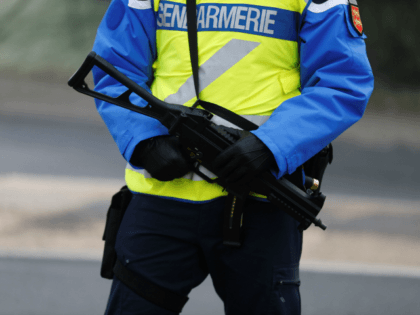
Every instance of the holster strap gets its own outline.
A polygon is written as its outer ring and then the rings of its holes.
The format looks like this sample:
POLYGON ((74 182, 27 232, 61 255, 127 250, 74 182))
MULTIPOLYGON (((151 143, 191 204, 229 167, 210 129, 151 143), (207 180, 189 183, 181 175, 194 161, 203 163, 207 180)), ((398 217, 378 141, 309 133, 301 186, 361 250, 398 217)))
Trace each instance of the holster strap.
POLYGON ((137 294, 148 301, 158 306, 173 312, 180 313, 189 298, 166 289, 150 281, 142 276, 131 271, 118 260, 117 261, 113 270, 116 277, 124 284, 137 294))

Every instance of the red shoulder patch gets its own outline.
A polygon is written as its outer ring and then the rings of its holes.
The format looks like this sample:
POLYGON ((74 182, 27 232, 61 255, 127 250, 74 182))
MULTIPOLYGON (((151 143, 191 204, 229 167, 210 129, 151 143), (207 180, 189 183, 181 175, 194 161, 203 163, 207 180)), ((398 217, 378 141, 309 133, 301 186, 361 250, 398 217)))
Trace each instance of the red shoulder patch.
POLYGON ((353 25, 356 30, 359 34, 360 35, 362 35, 363 31, 363 27, 360 15, 359 7, 352 4, 349 5, 349 6, 351 14, 352 20, 353 25))

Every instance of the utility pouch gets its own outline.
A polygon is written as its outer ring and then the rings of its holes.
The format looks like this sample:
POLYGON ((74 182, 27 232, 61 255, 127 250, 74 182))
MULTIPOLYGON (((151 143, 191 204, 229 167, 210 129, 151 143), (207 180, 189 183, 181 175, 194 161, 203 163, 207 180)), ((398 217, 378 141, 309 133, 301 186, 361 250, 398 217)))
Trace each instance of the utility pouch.
POLYGON ((115 249, 115 245, 118 231, 122 221, 125 212, 132 198, 132 194, 128 188, 125 185, 121 190, 112 197, 111 204, 108 210, 107 215, 104 234, 102 239, 105 241, 101 270, 101 277, 108 279, 113 279, 114 274, 113 269, 115 264, 117 260, 117 257, 115 249))
POLYGON ((225 202, 224 214, 223 235, 223 244, 229 246, 236 247, 240 247, 242 243, 243 233, 243 211, 246 200, 248 194, 246 191, 242 196, 238 197, 230 193, 228 195, 225 202))
POLYGON ((105 243, 101 271, 101 277, 108 279, 118 278, 124 284, 140 296, 152 303, 177 314, 181 312, 183 307, 188 300, 188 297, 180 295, 176 293, 163 288, 131 270, 117 259, 117 255, 115 249, 115 245, 118 232, 126 210, 132 198, 132 193, 125 185, 120 191, 113 196, 108 212, 103 239, 105 243))
POLYGON ((327 165, 332 163, 333 157, 333 148, 331 143, 325 147, 318 153, 306 162, 303 164, 305 175, 316 179, 319 181, 319 185, 317 189, 312 194, 319 195, 321 186, 323 176, 326 169, 327 165))

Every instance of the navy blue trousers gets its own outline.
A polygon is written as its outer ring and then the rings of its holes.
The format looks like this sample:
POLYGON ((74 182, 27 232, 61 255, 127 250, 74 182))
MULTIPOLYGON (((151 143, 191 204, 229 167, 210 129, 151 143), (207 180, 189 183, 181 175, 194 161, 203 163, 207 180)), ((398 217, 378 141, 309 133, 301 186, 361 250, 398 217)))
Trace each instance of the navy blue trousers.
MULTIPOLYGON (((302 234, 297 228, 298 223, 283 212, 273 207, 268 203, 249 199, 244 210, 244 238, 242 247, 234 248, 223 245, 223 221, 224 197, 205 203, 189 203, 141 194, 135 194, 126 212, 118 234, 116 248, 118 259, 130 269, 162 287, 186 296, 210 274, 217 293, 224 303, 225 313, 229 315, 297 315, 301 313, 299 287, 299 262, 301 254, 302 234)), ((106 311, 107 315, 115 314, 170 315, 177 314, 161 308, 143 299, 114 277, 106 311)))

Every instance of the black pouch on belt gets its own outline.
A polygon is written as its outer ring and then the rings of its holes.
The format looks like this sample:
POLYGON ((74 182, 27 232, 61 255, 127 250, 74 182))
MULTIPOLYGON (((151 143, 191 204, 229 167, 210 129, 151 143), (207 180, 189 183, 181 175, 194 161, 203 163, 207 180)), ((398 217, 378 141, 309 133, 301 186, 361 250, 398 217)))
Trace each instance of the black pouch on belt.
POLYGON ((101 277, 108 279, 113 279, 114 274, 113 269, 115 264, 117 260, 117 257, 115 249, 115 245, 118 231, 122 221, 125 212, 132 198, 132 194, 128 188, 125 185, 121 190, 112 197, 111 204, 108 210, 104 234, 102 239, 105 241, 102 263, 101 268, 101 277))
POLYGON ((319 194, 323 177, 327 166, 332 163, 333 157, 333 148, 331 143, 330 143, 314 156, 303 164, 305 174, 310 177, 318 180, 319 184, 318 188, 313 192, 315 196, 319 194))
POLYGON ((243 235, 243 212, 246 200, 249 193, 245 191, 242 195, 236 196, 230 193, 228 195, 226 198, 224 212, 223 237, 223 244, 229 246, 236 247, 240 247, 242 243, 243 235))

